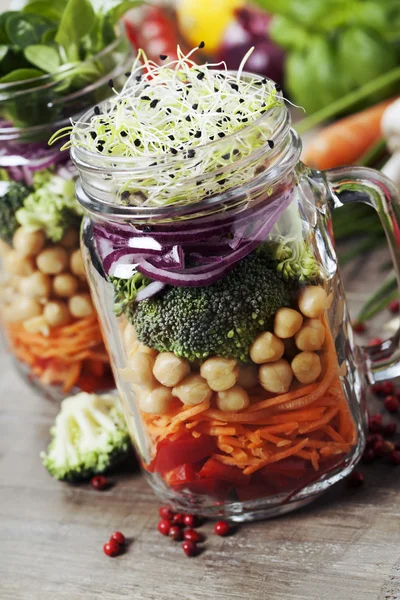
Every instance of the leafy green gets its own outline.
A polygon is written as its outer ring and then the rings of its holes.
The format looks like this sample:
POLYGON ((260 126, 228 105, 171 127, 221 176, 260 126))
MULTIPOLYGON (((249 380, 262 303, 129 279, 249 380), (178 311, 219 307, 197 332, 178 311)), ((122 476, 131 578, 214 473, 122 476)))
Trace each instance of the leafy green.
MULTIPOLYGON (((48 73, 55 76, 46 90, 41 89, 36 93, 35 88, 40 86, 43 82, 34 82, 30 84, 29 98, 22 96, 3 101, 0 105, 0 118, 12 121, 15 126, 28 126, 58 119, 63 107, 58 99, 71 91, 79 90, 91 83, 99 80, 116 66, 117 51, 114 58, 105 55, 94 61, 89 60, 115 40, 117 32, 116 26, 121 15, 127 10, 140 3, 141 0, 108 0, 100 3, 93 0, 29 0, 20 11, 6 11, 0 14, 0 83, 15 83, 40 76, 48 73)), ((93 104, 99 99, 93 97, 93 104)))
POLYGON ((16 219, 16 211, 22 207, 27 196, 31 193, 32 189, 22 183, 11 181, 9 182, 0 182, 1 197, 0 208, 0 239, 8 243, 11 243, 13 236, 19 225, 16 219))
POLYGON ((61 60, 58 51, 53 47, 40 44, 35 44, 25 48, 24 53, 26 59, 41 70, 51 73, 57 70, 60 66, 61 60))
MULTIPOLYGON (((311 113, 318 111, 373 80, 389 72, 399 64, 400 56, 400 2, 393 0, 287 0, 280 2, 273 0, 257 0, 258 4, 274 15, 269 32, 273 40, 287 51, 287 59, 285 76, 287 88, 295 102, 311 113)), ((396 92, 396 85, 389 85, 380 89, 364 100, 363 104, 372 104, 396 92)))

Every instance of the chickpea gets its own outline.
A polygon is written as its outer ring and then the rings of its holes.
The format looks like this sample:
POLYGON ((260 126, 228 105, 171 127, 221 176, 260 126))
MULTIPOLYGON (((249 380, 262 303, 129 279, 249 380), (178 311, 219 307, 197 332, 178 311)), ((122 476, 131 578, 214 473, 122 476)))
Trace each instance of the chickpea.
POLYGON ((326 309, 327 295, 324 289, 320 286, 307 286, 301 291, 298 302, 299 308, 303 315, 310 318, 318 318, 322 316, 326 309))
POLYGON ((72 275, 68 273, 63 273, 55 277, 53 281, 53 290, 56 295, 63 298, 68 298, 72 296, 77 292, 79 285, 77 278, 72 275))
POLYGON ((147 388, 153 388, 156 383, 153 376, 154 358, 148 354, 138 352, 131 358, 130 365, 130 380, 134 383, 136 383, 147 388))
POLYGON ((79 247, 79 232, 77 229, 73 228, 69 228, 64 235, 60 243, 64 248, 70 249, 79 247))
POLYGON ((314 352, 309 352, 305 351, 298 354, 293 360, 291 364, 295 377, 300 383, 307 384, 315 382, 321 374, 321 364, 320 357, 314 352))
POLYGON ((164 414, 168 412, 173 398, 171 391, 168 387, 160 386, 150 391, 144 391, 139 394, 139 407, 143 412, 151 414, 164 414))
POLYGON ((128 322, 124 329, 123 334, 123 339, 125 347, 127 351, 137 344, 137 339, 135 330, 133 326, 129 323, 128 322))
POLYGON ((301 327, 303 322, 303 318, 301 314, 297 311, 289 308, 280 308, 275 315, 274 324, 274 331, 275 335, 281 338, 285 339, 293 337, 301 327))
POLYGON ((253 365, 244 365, 240 366, 238 379, 237 380, 237 384, 244 388, 245 390, 250 389, 254 387, 259 384, 258 377, 258 369, 253 365))
POLYGON ((16 297, 10 308, 14 313, 15 317, 11 320, 16 321, 24 321, 38 316, 42 314, 42 307, 39 302, 35 299, 30 297, 24 296, 16 297))
POLYGON ((280 394, 288 392, 293 378, 293 373, 290 364, 285 359, 281 359, 274 363, 268 363, 261 366, 259 372, 259 378, 261 386, 271 393, 280 394))
POLYGON ((50 294, 51 290, 51 280, 50 276, 40 272, 41 271, 37 271, 25 279, 24 277, 20 282, 20 290, 22 294, 39 299, 48 298, 50 294))
POLYGON ((185 378, 176 386, 172 390, 173 395, 179 398, 183 404, 190 406, 194 406, 206 400, 210 400, 212 395, 212 391, 204 378, 196 374, 191 374, 185 378))
POLYGON ((86 277, 84 264, 81 251, 82 250, 78 249, 77 250, 73 252, 70 258, 70 266, 72 273, 78 276, 79 277, 86 277))
POLYGON ((61 301, 51 301, 45 305, 43 314, 46 321, 49 326, 54 327, 59 327, 68 324, 71 320, 71 315, 66 304, 61 301))
POLYGON ((89 316, 94 313, 94 309, 91 298, 89 294, 76 294, 69 299, 68 306, 71 313, 73 317, 78 318, 84 318, 89 316))
POLYGON ((283 341, 271 332, 263 332, 257 336, 250 348, 250 356, 253 362, 257 364, 261 364, 270 362, 274 362, 282 357, 284 352, 284 345, 283 341))
POLYGON ((68 262, 68 254, 66 250, 60 246, 56 246, 45 249, 37 256, 36 262, 39 269, 42 273, 54 275, 58 274, 62 272, 67 268, 68 262))
POLYGON ((325 339, 325 328, 319 319, 306 319, 302 327, 295 336, 296 345, 299 350, 306 351, 315 351, 321 349, 325 339))
POLYGON ((154 375, 159 382, 165 386, 170 387, 174 387, 185 377, 190 373, 190 366, 187 360, 176 356, 173 352, 163 352, 158 355, 155 361, 153 372, 154 375))
POLYGON ((242 387, 236 385, 229 389, 229 390, 218 392, 216 401, 218 408, 222 411, 232 411, 236 412, 244 409, 248 407, 250 402, 249 395, 242 387))
POLYGON ((3 259, 3 265, 5 272, 12 275, 23 276, 29 276, 35 271, 34 264, 31 258, 25 258, 20 256, 17 251, 13 249, 6 254, 3 259))
POLYGON ((41 316, 34 317, 25 321, 24 321, 23 325, 24 329, 30 333, 39 333, 45 336, 49 335, 50 331, 49 327, 43 315, 39 315, 41 316))
POLYGON ((19 227, 14 234, 13 239, 13 246, 20 256, 25 257, 32 257, 37 255, 44 247, 46 240, 45 234, 42 230, 33 231, 27 227, 19 227))
POLYGON ((235 360, 218 357, 214 357, 207 360, 201 365, 200 372, 201 376, 205 378, 210 388, 215 391, 223 391, 228 389, 236 384, 239 373, 239 368, 235 360))

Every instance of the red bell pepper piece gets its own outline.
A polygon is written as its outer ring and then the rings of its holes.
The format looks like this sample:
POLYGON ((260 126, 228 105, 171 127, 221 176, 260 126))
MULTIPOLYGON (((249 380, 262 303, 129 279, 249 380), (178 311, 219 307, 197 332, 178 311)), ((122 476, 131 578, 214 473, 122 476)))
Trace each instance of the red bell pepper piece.
POLYGON ((204 459, 213 454, 217 450, 215 438, 205 435, 196 438, 189 434, 180 437, 173 441, 166 439, 161 441, 157 446, 157 450, 155 458, 150 466, 149 470, 160 473, 163 476, 177 467, 186 463, 195 463, 204 459))
POLYGON ((200 477, 212 478, 223 481, 231 482, 235 487, 248 485, 250 481, 250 475, 244 475, 242 471, 237 467, 226 465, 211 457, 203 466, 199 473, 200 477))

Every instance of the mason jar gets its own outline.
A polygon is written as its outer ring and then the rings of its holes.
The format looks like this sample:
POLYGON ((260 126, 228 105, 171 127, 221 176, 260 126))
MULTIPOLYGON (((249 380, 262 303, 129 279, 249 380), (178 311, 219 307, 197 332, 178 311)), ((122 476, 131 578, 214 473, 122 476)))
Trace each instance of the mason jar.
POLYGON ((0 190, 1 198, 0 221, 1 265, 0 318, 4 337, 18 369, 25 379, 45 394, 56 399, 81 390, 91 392, 108 389, 114 385, 111 370, 87 283, 80 250, 79 231, 83 214, 74 194, 76 171, 66 151, 60 151, 60 143, 49 147, 48 142, 53 133, 69 124, 70 119, 112 94, 110 86, 121 87, 126 78, 125 73, 132 63, 131 50, 122 28, 113 43, 86 61, 34 79, 0 85, 0 190))
MULTIPOLYGON (((366 384, 399 374, 397 338, 372 349, 356 347, 338 267, 331 225, 332 210, 352 201, 373 204, 381 217, 398 265, 398 248, 394 240, 400 203, 391 182, 378 172, 360 167, 315 172, 300 162, 301 142, 291 126, 289 113, 282 102, 239 131, 240 135, 219 139, 196 148, 195 155, 184 152, 136 160, 97 154, 78 144, 79 125, 73 134, 71 156, 79 171, 77 197, 87 214, 82 230, 83 256, 93 296, 100 318, 130 433, 145 475, 159 498, 179 511, 224 516, 237 521, 278 515, 303 505, 349 474, 364 450, 366 425, 366 384), (170 194, 171 201, 162 206, 142 202, 153 188, 170 194), (213 156, 224 157, 229 150, 230 160, 211 171, 199 168, 213 156), (253 151, 247 151, 256 137, 266 141, 253 151), (168 188, 157 184, 167 173, 171 180, 168 188), (179 185, 174 186, 175 174, 180 173, 179 185)), ((91 123, 93 112, 86 113, 81 122, 91 123)), ((107 103, 100 108, 107 115, 107 103)))

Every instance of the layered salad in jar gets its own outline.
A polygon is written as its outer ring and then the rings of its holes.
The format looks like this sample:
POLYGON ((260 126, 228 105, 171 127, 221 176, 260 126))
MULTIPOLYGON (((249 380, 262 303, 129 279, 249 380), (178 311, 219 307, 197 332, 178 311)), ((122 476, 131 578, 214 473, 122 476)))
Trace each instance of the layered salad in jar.
POLYGON ((38 2, 21 2, 19 10, 1 12, 0 89, 0 246, 1 253, 0 321, 9 348, 20 371, 41 390, 56 398, 62 397, 73 390, 92 392, 110 388, 113 384, 109 362, 87 284, 80 250, 79 231, 83 213, 75 198, 76 171, 71 163, 67 152, 61 153, 59 147, 49 148, 48 141, 55 130, 68 123, 71 116, 76 115, 112 93, 110 88, 125 80, 126 63, 131 64, 129 44, 117 24, 119 16, 124 12, 120 2, 114 2, 113 6, 92 4, 89 0, 70 0, 56 4, 50 0, 38 2))
POLYGON ((333 297, 332 273, 327 273, 316 244, 313 229, 303 211, 297 172, 282 166, 283 157, 289 162, 291 136, 284 101, 274 82, 241 72, 229 73, 222 65, 200 66, 178 52, 178 60, 160 67, 140 56, 122 93, 101 107, 101 113, 75 124, 71 139, 73 159, 79 164, 79 151, 94 157, 98 165, 104 156, 104 186, 109 185, 114 203, 122 208, 116 218, 92 214, 91 230, 92 252, 88 253, 112 298, 114 316, 103 313, 114 358, 114 371, 125 408, 127 420, 144 468, 157 492, 165 498, 194 501, 205 496, 214 502, 255 500, 280 495, 290 498, 345 462, 359 439, 341 381, 346 366, 337 364, 331 308, 333 297), (116 172, 122 160, 125 170, 116 172))

